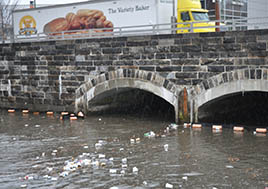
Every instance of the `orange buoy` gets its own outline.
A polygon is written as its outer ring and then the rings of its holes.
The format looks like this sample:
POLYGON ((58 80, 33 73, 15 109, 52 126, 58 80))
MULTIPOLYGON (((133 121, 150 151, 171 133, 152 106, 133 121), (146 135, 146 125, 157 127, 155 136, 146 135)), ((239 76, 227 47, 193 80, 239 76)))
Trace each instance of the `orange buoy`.
POLYGON ((267 129, 265 128, 256 128, 256 132, 259 133, 266 133, 267 131, 267 129))
POLYGON ((28 114, 29 112, 29 110, 22 110, 23 115, 24 114, 28 114))
POLYGON ((61 112, 61 115, 64 116, 69 115, 69 112, 61 112))
POLYGON ((233 127, 233 130, 239 132, 243 132, 244 131, 244 127, 240 127, 237 126, 233 127))
POLYGON ((186 128, 191 127, 191 123, 184 123, 184 127, 186 128))
POLYGON ((69 118, 71 119, 69 120, 75 120, 79 119, 75 116, 73 116, 69 118))
POLYGON ((50 111, 49 111, 45 114, 49 115, 53 115, 55 113, 50 111))
POLYGON ((222 125, 213 125, 212 128, 214 130, 222 130, 222 125))
POLYGON ((202 128, 202 124, 192 124, 192 128, 202 128))
POLYGON ((15 111, 15 109, 10 109, 9 108, 8 113, 14 113, 15 111))

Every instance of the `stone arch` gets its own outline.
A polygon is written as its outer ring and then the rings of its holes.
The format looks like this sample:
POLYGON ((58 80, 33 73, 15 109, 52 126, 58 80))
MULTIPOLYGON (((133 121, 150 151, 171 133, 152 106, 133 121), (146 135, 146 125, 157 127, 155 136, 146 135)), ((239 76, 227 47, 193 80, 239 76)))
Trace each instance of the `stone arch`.
POLYGON ((119 69, 117 70, 108 72, 102 74, 95 78, 88 81, 84 84, 79 87, 76 91, 75 112, 81 111, 87 112, 88 108, 88 102, 98 95, 110 90, 120 88, 134 88, 147 91, 152 93, 160 97, 165 100, 173 106, 175 111, 175 118, 178 122, 178 95, 179 93, 178 88, 175 84, 161 76, 155 72, 146 71, 134 69, 119 69))
MULTIPOLYGON (((267 77, 268 69, 241 69, 222 73, 218 75, 212 77, 202 82, 194 88, 192 99, 191 99, 194 103, 194 110, 195 117, 195 121, 198 121, 198 108, 207 103, 215 99, 219 98, 223 96, 240 92, 258 91, 263 92, 268 92, 268 82, 267 77)), ((191 115, 191 120, 193 120, 193 115, 191 115)))

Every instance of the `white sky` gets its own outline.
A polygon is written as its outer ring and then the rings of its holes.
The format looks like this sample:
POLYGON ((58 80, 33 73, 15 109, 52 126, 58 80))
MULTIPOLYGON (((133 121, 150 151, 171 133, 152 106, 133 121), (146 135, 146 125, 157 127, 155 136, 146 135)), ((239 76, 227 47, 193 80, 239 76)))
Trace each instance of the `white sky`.
MULTIPOLYGON (((89 0, 36 0, 37 7, 38 5, 39 4, 60 4, 73 3, 87 1, 89 0)), ((27 4, 26 5, 30 4, 30 0, 20 0, 20 3, 18 4, 25 4, 23 5, 27 4)))

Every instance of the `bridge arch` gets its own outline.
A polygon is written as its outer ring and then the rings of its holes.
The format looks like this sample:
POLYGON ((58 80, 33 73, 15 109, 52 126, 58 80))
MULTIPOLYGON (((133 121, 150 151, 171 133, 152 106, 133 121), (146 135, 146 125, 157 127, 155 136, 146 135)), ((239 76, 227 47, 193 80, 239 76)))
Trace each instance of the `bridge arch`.
POLYGON ((237 93, 250 92, 268 92, 268 82, 267 77, 268 69, 242 69, 229 72, 225 72, 218 75, 212 77, 202 82, 193 89, 193 97, 192 99, 194 103, 193 111, 195 115, 191 115, 192 120, 198 121, 198 109, 203 105, 207 103, 222 97, 233 94, 237 93))
POLYGON ((167 80, 155 72, 146 71, 134 69, 120 69, 108 72, 102 74, 95 78, 88 81, 79 87, 76 91, 75 112, 82 111, 87 112, 88 108, 88 102, 92 100, 95 97, 103 93, 114 89, 127 88, 138 89, 146 91, 154 94, 160 97, 166 101, 174 107, 175 117, 176 121, 178 121, 178 93, 179 95, 178 87, 172 82, 167 80))

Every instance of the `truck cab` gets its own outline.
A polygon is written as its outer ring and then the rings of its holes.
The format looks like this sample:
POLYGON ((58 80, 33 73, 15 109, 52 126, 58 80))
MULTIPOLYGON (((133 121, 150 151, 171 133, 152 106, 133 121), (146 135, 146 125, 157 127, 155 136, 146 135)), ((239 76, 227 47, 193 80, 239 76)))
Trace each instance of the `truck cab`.
POLYGON ((215 22, 209 22, 208 11, 209 10, 203 9, 202 10, 201 5, 200 0, 179 0, 177 6, 178 4, 177 11, 177 23, 178 21, 177 29, 178 27, 177 33, 199 32, 215 32, 215 28, 212 27, 215 26, 215 22), (200 27, 210 27, 208 26, 213 26, 210 28, 197 28, 200 27), (192 29, 191 27, 192 24, 192 29))

